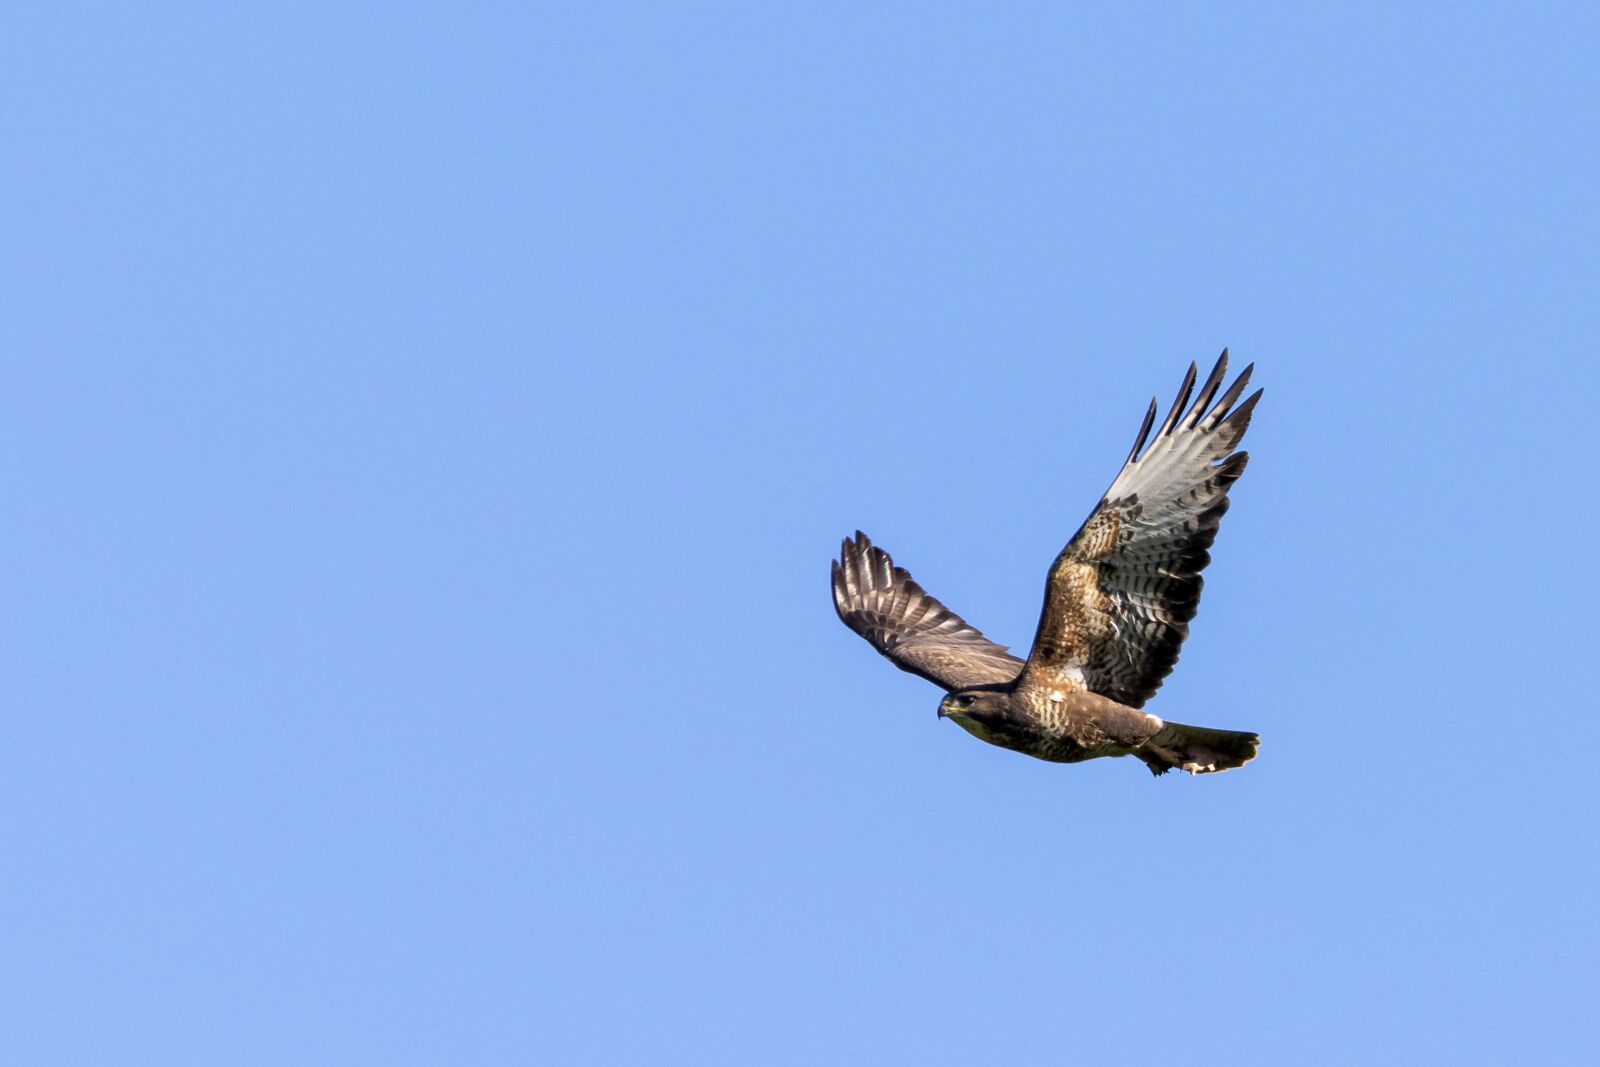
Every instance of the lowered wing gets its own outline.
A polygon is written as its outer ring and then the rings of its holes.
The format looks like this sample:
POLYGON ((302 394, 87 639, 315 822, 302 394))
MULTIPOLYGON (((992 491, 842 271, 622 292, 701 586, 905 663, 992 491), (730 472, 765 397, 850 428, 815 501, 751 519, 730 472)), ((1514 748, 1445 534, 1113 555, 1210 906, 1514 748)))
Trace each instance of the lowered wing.
POLYGON ((832 592, 840 619, 898 667, 934 682, 947 690, 1014 680, 1023 668, 1023 661, 1009 654, 1006 647, 991 641, 923 590, 905 569, 895 565, 888 553, 876 547, 858 530, 854 540, 843 541, 840 558, 832 564, 832 592))

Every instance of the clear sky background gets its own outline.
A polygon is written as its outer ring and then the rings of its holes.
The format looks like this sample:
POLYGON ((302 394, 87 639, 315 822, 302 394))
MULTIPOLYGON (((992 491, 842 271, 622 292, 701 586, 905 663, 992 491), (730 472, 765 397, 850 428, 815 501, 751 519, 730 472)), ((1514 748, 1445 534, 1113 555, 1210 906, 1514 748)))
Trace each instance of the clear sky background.
POLYGON ((1600 393, 1597 20, 1590 7, 1184 6, 326 5, 15 5, 4 16, 0 508, 4 744, 0 746, 0 1058, 9 1063, 1024 1062, 1551 1062, 1591 1052, 1596 990, 1594 412, 1600 393), (1155 779, 1129 759, 1058 767, 980 744, 935 716, 937 690, 892 668, 833 618, 827 561, 858 525, 976 626, 1026 649, 1049 562, 1112 478, 1148 401, 1227 344, 1266 389, 1190 643, 1152 712, 1262 733, 1261 758, 1239 773, 1155 779))

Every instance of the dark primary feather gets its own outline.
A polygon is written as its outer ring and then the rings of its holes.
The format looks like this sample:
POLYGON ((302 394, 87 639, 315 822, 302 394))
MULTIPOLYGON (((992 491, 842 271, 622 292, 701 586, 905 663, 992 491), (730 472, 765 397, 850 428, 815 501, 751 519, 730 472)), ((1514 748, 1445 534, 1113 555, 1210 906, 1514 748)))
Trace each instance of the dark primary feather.
POLYGON ((1051 567, 1039 628, 1023 682, 1078 685, 1132 707, 1141 707, 1157 690, 1174 665, 1198 606, 1209 550, 1228 504, 1227 490, 1245 469, 1249 454, 1234 451, 1248 425, 1261 390, 1234 406, 1251 376, 1252 365, 1213 403, 1227 369, 1226 349, 1190 404, 1197 371, 1192 364, 1168 415, 1150 438, 1156 407, 1153 401, 1127 460, 1105 496, 1051 567))
POLYGON ((857 530, 855 539, 842 542, 841 557, 832 564, 832 589, 836 609, 841 620, 902 669, 925 678, 949 690, 984 684, 1011 682, 1022 669, 1023 662, 989 639, 923 590, 904 568, 895 566, 889 554, 873 545, 866 535, 857 530))

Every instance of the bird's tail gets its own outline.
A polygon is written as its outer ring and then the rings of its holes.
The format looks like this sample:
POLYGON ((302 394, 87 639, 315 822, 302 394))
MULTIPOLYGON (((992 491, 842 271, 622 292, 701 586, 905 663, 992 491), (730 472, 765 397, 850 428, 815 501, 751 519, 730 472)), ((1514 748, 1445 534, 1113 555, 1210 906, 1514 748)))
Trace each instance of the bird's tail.
POLYGON ((1227 731, 1168 722, 1135 752, 1156 776, 1175 768, 1189 771, 1193 774, 1216 772, 1240 767, 1256 756, 1260 738, 1256 733, 1227 731))

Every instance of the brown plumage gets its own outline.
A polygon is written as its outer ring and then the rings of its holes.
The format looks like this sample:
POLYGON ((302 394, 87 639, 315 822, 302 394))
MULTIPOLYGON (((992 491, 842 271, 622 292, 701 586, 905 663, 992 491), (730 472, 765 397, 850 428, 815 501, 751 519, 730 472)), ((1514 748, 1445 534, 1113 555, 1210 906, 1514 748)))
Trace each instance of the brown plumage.
POLYGON ((1237 768, 1255 756, 1258 735, 1167 723, 1140 710, 1171 672, 1197 609, 1210 548, 1228 503, 1227 491, 1244 471, 1249 454, 1236 450, 1262 391, 1238 402, 1254 367, 1247 367, 1219 398, 1229 356, 1226 349, 1196 395, 1193 364, 1164 422, 1151 434, 1158 405, 1152 401, 1128 458, 1108 491, 1050 568, 1039 626, 1028 660, 1020 660, 943 606, 858 530, 832 565, 833 597, 840 618, 895 664, 948 690, 938 712, 984 740, 1050 761, 1075 762, 1100 756, 1137 755, 1156 775, 1177 767, 1199 773, 1237 768))

